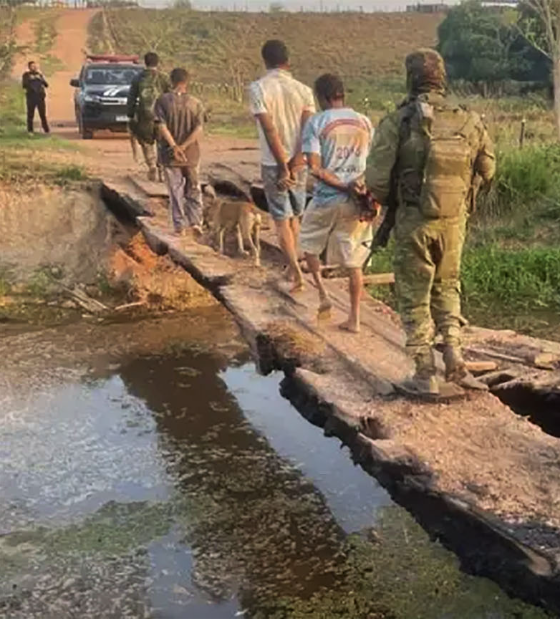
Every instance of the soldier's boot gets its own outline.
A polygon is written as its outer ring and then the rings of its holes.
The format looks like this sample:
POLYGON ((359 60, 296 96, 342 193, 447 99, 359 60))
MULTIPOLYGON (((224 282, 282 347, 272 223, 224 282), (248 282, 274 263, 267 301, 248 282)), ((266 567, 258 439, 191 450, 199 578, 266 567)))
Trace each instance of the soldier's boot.
POLYGON ((141 143, 143 153, 146 164, 148 168, 148 174, 147 176, 149 181, 153 182, 157 181, 157 161, 155 148, 154 144, 145 143, 141 143))
POLYGON ((435 396, 439 395, 439 387, 436 374, 436 367, 434 353, 431 349, 424 353, 416 355, 414 359, 416 369, 414 375, 405 381, 402 385, 405 391, 417 394, 420 396, 435 396))
POLYGON ((445 375, 446 381, 454 383, 465 389, 487 391, 488 386, 475 378, 468 370, 465 362, 462 356, 460 348, 446 344, 443 351, 443 359, 445 366, 445 375))

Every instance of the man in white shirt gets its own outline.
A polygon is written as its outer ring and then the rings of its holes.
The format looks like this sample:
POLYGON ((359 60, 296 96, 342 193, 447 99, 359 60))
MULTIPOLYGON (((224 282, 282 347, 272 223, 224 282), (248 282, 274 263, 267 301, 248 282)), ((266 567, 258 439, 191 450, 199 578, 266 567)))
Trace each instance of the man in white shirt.
POLYGON ((301 150, 303 129, 307 120, 316 110, 312 89, 294 79, 289 71, 287 48, 283 42, 275 40, 265 42, 261 53, 268 72, 260 79, 249 86, 250 109, 257 121, 260 141, 263 184, 270 214, 275 222, 280 245, 288 261, 290 278, 294 283, 293 291, 302 290, 304 281, 297 255, 300 222, 299 218, 305 206, 307 173, 306 163, 301 150))

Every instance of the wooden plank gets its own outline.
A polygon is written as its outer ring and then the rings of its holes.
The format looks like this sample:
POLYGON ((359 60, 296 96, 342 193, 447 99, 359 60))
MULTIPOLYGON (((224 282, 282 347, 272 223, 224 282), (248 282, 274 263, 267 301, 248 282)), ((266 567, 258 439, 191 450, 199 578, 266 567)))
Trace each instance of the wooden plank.
POLYGON ((381 273, 377 274, 368 274, 364 276, 364 285, 387 285, 395 283, 395 278, 394 273, 381 273))
POLYGON ((525 364, 528 362, 525 359, 517 356, 506 354, 486 349, 482 349, 470 346, 464 348, 465 352, 480 356, 491 357, 505 361, 513 363, 525 364))
POLYGON ((136 176, 129 176, 130 180, 135 184, 135 186, 147 196, 151 198, 168 198, 169 195, 166 184, 162 182, 155 182, 136 176))
MULTIPOLYGON (((390 308, 368 297, 362 305, 362 331, 358 336, 337 328, 349 312, 346 285, 338 279, 325 281, 333 303, 331 324, 317 321, 318 294, 307 275, 305 291, 293 296, 288 293, 289 286, 278 282, 278 263, 271 263, 259 270, 240 260, 217 255, 211 248, 189 241, 182 241, 170 234, 168 222, 158 216, 139 220, 152 245, 166 252, 225 304, 239 324, 264 370, 281 369, 295 385, 289 397, 315 421, 323 415, 326 432, 338 434, 352 450, 355 460, 377 476, 393 495, 413 512, 426 528, 441 536, 473 569, 492 576, 511 592, 560 610, 560 576, 558 551, 560 544, 559 478, 560 442, 513 412, 490 393, 473 393, 463 402, 429 404, 396 397, 391 388, 411 372, 411 363, 404 350, 404 336, 390 308), (315 349, 310 342, 322 344, 315 349)), ((502 355, 511 362, 524 363, 522 357, 502 355)), ((475 353, 487 354, 486 349, 473 348, 475 353)))
POLYGON ((466 366, 469 371, 473 373, 479 373, 495 371, 498 367, 498 363, 491 361, 466 361, 466 366))

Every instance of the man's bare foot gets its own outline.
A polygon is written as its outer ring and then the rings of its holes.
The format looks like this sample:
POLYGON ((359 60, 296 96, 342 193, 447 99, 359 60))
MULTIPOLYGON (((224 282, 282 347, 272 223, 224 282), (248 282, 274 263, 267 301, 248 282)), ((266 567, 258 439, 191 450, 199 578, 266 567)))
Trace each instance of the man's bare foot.
POLYGON ((326 320, 331 318, 332 303, 331 303, 330 299, 326 298, 322 299, 317 312, 317 316, 318 320, 326 320))
POLYGON ((292 294, 301 292, 303 291, 305 287, 305 283, 303 279, 302 278, 300 279, 296 279, 294 284, 293 287, 291 287, 289 292, 292 294))
POLYGON ((360 333, 360 328, 359 323, 356 322, 352 320, 348 320, 338 326, 341 330, 356 334, 360 333))

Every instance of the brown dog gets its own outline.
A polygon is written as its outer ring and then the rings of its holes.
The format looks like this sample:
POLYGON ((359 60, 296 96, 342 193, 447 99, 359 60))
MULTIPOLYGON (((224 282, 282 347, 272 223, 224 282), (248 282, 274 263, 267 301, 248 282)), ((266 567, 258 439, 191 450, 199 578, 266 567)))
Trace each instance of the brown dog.
POLYGON ((260 266, 260 230, 262 222, 262 218, 256 206, 249 202, 241 200, 219 198, 212 186, 208 185, 204 188, 204 193, 209 199, 209 205, 205 208, 204 219, 216 241, 219 253, 224 254, 224 237, 226 231, 236 231, 238 250, 241 255, 246 256, 250 253, 253 257, 255 266, 260 266), (245 251, 245 241, 247 242, 250 252, 245 251))

